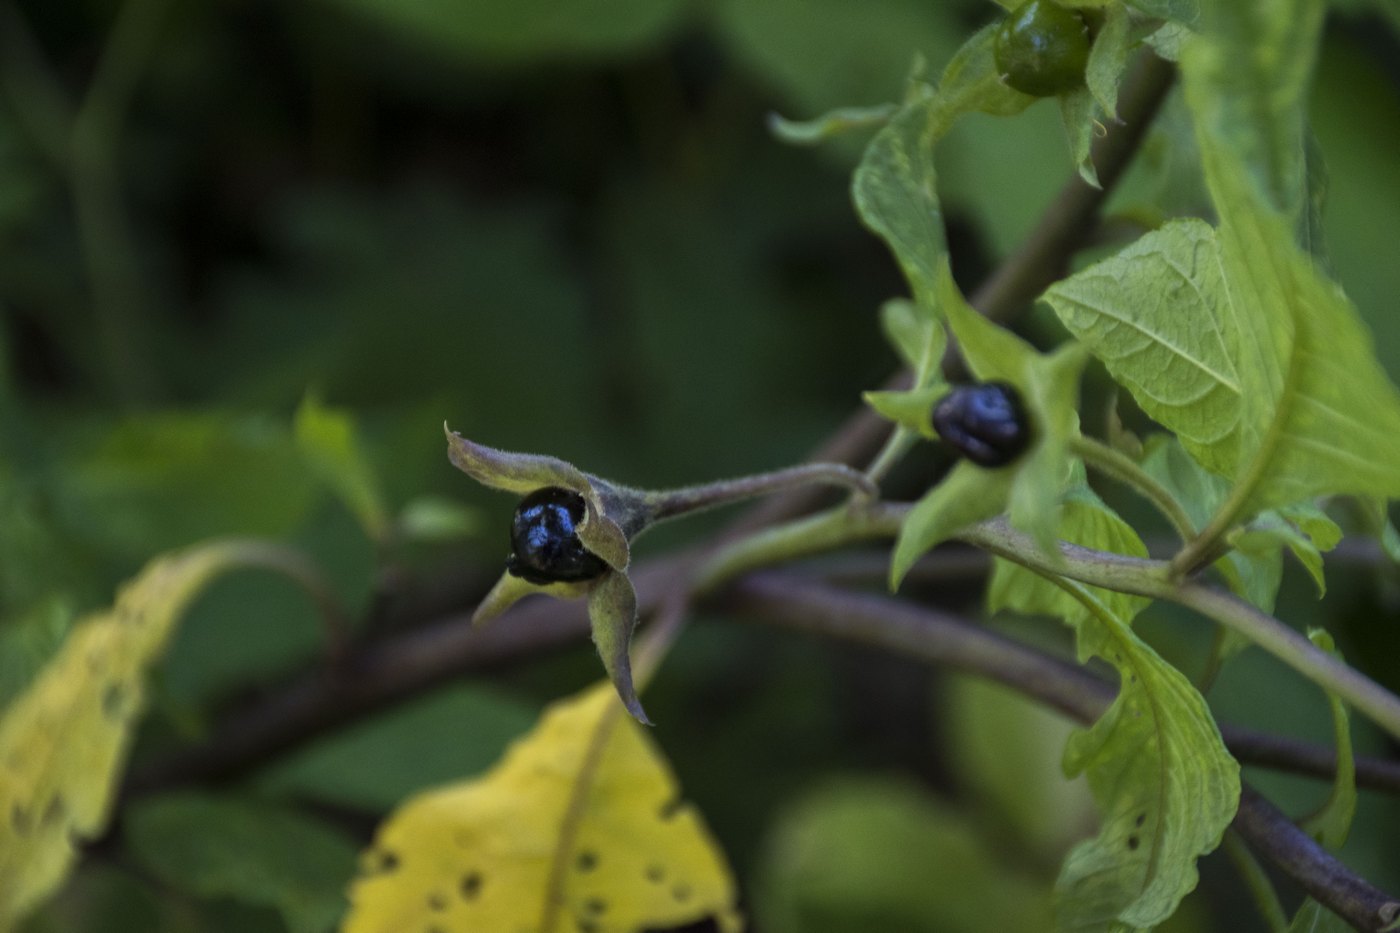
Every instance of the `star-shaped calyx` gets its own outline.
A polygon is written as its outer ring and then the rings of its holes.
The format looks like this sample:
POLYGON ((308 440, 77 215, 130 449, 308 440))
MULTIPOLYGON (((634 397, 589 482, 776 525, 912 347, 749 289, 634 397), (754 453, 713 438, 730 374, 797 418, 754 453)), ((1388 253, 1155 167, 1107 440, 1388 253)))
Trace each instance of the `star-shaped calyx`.
POLYGON ((549 456, 507 452, 474 443, 445 427, 451 463, 485 486, 524 495, 512 521, 511 548, 506 570, 475 612, 472 623, 481 624, 495 617, 527 594, 544 593, 561 598, 586 597, 593 638, 604 666, 627 710, 640 721, 649 724, 632 683, 629 646, 637 620, 637 598, 627 572, 630 561, 629 541, 655 518, 644 494, 583 473, 569 463, 549 456))

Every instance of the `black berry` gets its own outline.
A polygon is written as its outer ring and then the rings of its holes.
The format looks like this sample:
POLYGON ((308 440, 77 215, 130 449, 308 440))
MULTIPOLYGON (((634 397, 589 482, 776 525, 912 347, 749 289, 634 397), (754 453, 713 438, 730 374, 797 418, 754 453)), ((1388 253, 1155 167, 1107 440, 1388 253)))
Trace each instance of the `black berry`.
POLYGON ((1031 440, 1032 432, 1017 389, 999 381, 979 384, 957 386, 934 406, 931 422, 941 438, 972 462, 984 467, 999 467, 1012 462, 1026 450, 1031 440))
POLYGON ((602 559, 585 549, 577 534, 577 528, 585 516, 585 501, 579 494, 558 487, 549 487, 533 492, 521 501, 514 513, 511 536, 512 553, 507 561, 507 572, 538 585, 560 582, 578 582, 598 578, 608 567, 602 559))
POLYGON ((1006 84, 1026 94, 1043 97, 1063 93, 1082 85, 1091 42, 1085 22, 1078 13, 1060 6, 1050 0, 1031 0, 1009 13, 997 32, 994 43, 994 60, 1006 84))

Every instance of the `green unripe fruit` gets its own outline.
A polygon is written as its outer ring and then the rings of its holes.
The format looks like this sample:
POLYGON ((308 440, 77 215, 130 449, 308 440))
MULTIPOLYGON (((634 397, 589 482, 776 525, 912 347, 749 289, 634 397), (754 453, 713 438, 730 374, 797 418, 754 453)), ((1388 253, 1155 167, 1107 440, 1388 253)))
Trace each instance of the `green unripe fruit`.
POLYGON ((1082 85, 1091 42, 1085 20, 1077 13, 1048 0, 1029 0, 1008 15, 996 33, 994 47, 995 63, 1005 82, 1014 89, 1035 96, 1051 96, 1071 90, 1082 85))

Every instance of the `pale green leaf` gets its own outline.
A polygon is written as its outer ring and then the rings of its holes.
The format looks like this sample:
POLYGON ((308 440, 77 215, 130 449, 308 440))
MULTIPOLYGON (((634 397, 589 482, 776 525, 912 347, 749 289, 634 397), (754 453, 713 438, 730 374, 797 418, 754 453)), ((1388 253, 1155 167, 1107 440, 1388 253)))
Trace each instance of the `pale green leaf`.
POLYGON ((532 731, 514 744, 496 766, 482 777, 421 794, 404 803, 378 830, 373 847, 362 857, 362 875, 351 890, 352 909, 344 933, 392 933, 430 928, 568 933, 584 928, 603 933, 638 933, 644 929, 678 927, 712 916, 726 933, 737 930, 736 889, 723 857, 694 806, 679 802, 679 789, 667 763, 643 730, 624 716, 611 686, 604 684, 548 708, 532 731))
MULTIPOLYGON (((1208 706, 1188 680, 1135 635, 1128 624, 1146 600, 1064 581, 1051 582, 1017 566, 998 561, 989 596, 991 606, 1058 615, 1075 629, 1081 661, 1097 655, 1114 666, 1120 674, 1120 694, 1092 729, 1074 734, 1065 751, 1066 774, 1085 773, 1104 818, 1099 835, 1073 849, 1063 867, 1057 887, 1057 928, 1067 930, 1103 930, 1119 925, 1146 929, 1167 919, 1197 882, 1196 859, 1216 847, 1238 804, 1238 766, 1225 750, 1208 706)), ((1134 555, 1146 554, 1135 532, 1081 486, 1060 509, 1059 536, 1087 547, 1134 555)))
POLYGON ((345 410, 326 407, 315 395, 307 395, 297 411, 294 420, 294 432, 298 446, 312 471, 338 495, 358 520, 368 537, 376 541, 383 540, 389 531, 390 521, 378 480, 361 446, 353 417, 345 410))
MULTIPOLYGON (((1348 712, 1340 698, 1331 691, 1326 691, 1336 745, 1336 772, 1327 800, 1314 812, 1299 822, 1300 826, 1328 849, 1337 850, 1346 842, 1357 809, 1356 775, 1348 712)), ((1323 629, 1311 629, 1307 634, 1312 643, 1338 660, 1343 660, 1330 634, 1323 629)))
POLYGON ((475 536, 481 529, 480 515, 474 509, 454 500, 429 495, 418 497, 406 503, 395 518, 395 532, 410 541, 425 542, 437 542, 456 541, 475 536))
POLYGON ((1266 512, 1256 517, 1239 533, 1230 539, 1233 545, 1246 551, 1257 551, 1270 545, 1276 550, 1285 545, 1306 569, 1316 585, 1321 597, 1326 591, 1322 551, 1333 548, 1340 537, 1340 529, 1318 509, 1319 521, 1314 520, 1309 523, 1317 535, 1317 540, 1305 530, 1292 516, 1304 514, 1300 505, 1266 512))
POLYGON ((893 299, 882 304, 880 312, 880 321, 885 337, 898 354, 903 363, 912 370, 917 370, 926 358, 934 338, 934 327, 942 329, 930 307, 902 299, 893 299))
POLYGON ((767 121, 769 130, 777 139, 793 145, 804 146, 816 145, 829 139, 855 131, 883 127, 899 109, 896 104, 882 104, 868 107, 842 107, 828 112, 814 119, 799 121, 788 119, 776 113, 770 114, 767 121))
POLYGON ((905 105, 871 141, 853 177, 852 192, 856 209, 865 225, 888 244, 911 287, 916 303, 932 305, 937 264, 946 251, 942 212, 937 193, 933 149, 939 127, 934 99, 923 99, 905 105))
POLYGON ((1218 5, 1211 34, 1191 42, 1182 61, 1187 101, 1194 115, 1207 181, 1220 218, 1219 238, 1224 278, 1240 335, 1243 454, 1225 520, 1329 493, 1400 496, 1400 395, 1377 363, 1370 337, 1354 308, 1293 241, 1306 192, 1301 99, 1317 39, 1322 7, 1320 0, 1290 3, 1218 5))
POLYGON ((1049 892, 1040 880, 1007 863, 991 835, 981 830, 963 811, 932 796, 911 782, 869 778, 831 781, 793 799, 785 806, 766 842, 755 898, 756 924, 770 933, 839 933, 845 931, 896 933, 980 933, 990 930, 1046 930, 1050 920, 1049 892))
POLYGON ((863 400, 880 415, 921 436, 932 439, 937 436, 931 424, 931 413, 935 403, 949 391, 947 385, 943 384, 915 390, 903 391, 874 391, 863 393, 863 400))
POLYGON ((1114 256, 1053 285, 1043 296, 1073 335, 1104 363, 1115 380, 1126 388, 1149 416, 1174 432, 1192 454, 1212 472, 1232 476, 1238 461, 1237 429, 1243 384, 1235 360, 1239 337, 1224 306, 1228 300, 1221 274, 1215 232, 1201 220, 1174 221, 1144 236, 1114 256))
POLYGON ((100 834, 105 828, 133 730, 145 706, 145 680, 148 669, 162 654, 182 613, 212 578, 230 570, 248 566, 278 568, 294 559, 280 548, 251 541, 229 541, 209 544, 155 560, 136 578, 121 589, 113 607, 76 624, 59 651, 22 695, 7 707, 0 722, 0 854, 0 927, 8 927, 55 891, 66 876, 76 856, 75 846, 100 834))
POLYGON ((262 801, 184 792, 141 801, 123 815, 124 838, 141 866, 169 887, 205 898, 226 898, 278 909, 291 933, 326 933, 338 921, 346 906, 343 890, 356 871, 357 848, 353 839, 316 818, 285 807, 262 801))

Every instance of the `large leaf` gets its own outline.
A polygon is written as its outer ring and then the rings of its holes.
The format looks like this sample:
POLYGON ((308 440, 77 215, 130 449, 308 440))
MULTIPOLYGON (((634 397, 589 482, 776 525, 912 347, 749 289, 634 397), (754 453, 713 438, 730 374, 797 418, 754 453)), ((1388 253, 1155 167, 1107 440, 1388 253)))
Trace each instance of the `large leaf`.
POLYGON ((204 898, 226 898, 277 908, 291 933, 327 933, 345 910, 344 886, 356 870, 356 849, 352 838, 315 818, 283 806, 253 800, 188 793, 143 800, 124 814, 124 837, 140 865, 170 887, 204 898))
POLYGON ((1242 387, 1235 361, 1239 338, 1234 322, 1224 306, 1228 299, 1221 275, 1219 252, 1214 230, 1199 220, 1175 221, 1143 237, 1114 256, 1052 286, 1043 296, 1068 329, 1100 359, 1149 416, 1174 432, 1191 454, 1213 472, 1232 476, 1238 461, 1238 427, 1242 387))
MULTIPOLYGON (((1053 583, 1022 568, 998 562, 989 598, 992 606, 1060 616, 1076 630, 1079 658, 1100 657, 1118 669, 1121 689, 1113 704, 1092 728, 1072 735, 1064 755, 1067 774, 1085 773, 1104 818, 1098 836, 1077 846, 1065 861, 1057 887, 1057 923, 1063 930, 1104 930, 1118 924, 1131 928, 1149 928, 1167 919, 1197 883, 1196 859, 1214 849, 1235 813, 1239 795, 1239 767, 1225 749, 1207 704, 1188 680, 1133 633, 1129 623, 1145 600, 1064 581, 1053 583)), ((1147 553, 1134 532, 1086 491, 1081 489, 1062 506, 1059 536, 1088 547, 1137 556, 1147 553)))
POLYGON ((0 826, 0 928, 10 925, 61 885, 75 858, 75 846, 103 831, 134 726, 145 706, 145 672, 163 651, 183 610, 215 575, 243 566, 276 566, 285 559, 281 551, 262 544, 236 541, 206 545, 155 561, 120 592, 113 608, 81 621, 33 684, 7 708, 0 722, 0 826))
POLYGON ((516 743, 490 773, 411 798, 381 828, 363 860, 364 875, 354 884, 346 933, 387 933, 432 927, 550 933, 588 929, 603 933, 632 933, 646 928, 679 926, 713 916, 726 931, 737 928, 734 885, 723 859, 695 809, 679 802, 675 778, 644 731, 624 715, 612 688, 604 684, 548 708, 533 731, 516 743))
POLYGON ((348 410, 326 407, 316 395, 308 395, 297 410, 294 421, 294 431, 297 445, 309 467, 346 505, 372 540, 382 541, 389 532, 390 520, 378 479, 362 447, 353 415, 348 410))
POLYGON ((1370 337, 1354 308, 1294 240, 1305 201, 1301 99, 1320 24, 1321 0, 1276 1, 1214 5, 1213 30, 1189 44, 1181 60, 1187 101, 1194 115, 1207 182, 1220 219, 1218 238, 1229 311, 1239 327, 1236 367, 1242 388, 1241 455, 1233 490, 1216 524, 1329 492, 1400 496, 1400 395, 1376 361, 1370 337))

